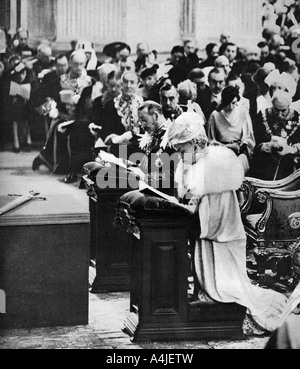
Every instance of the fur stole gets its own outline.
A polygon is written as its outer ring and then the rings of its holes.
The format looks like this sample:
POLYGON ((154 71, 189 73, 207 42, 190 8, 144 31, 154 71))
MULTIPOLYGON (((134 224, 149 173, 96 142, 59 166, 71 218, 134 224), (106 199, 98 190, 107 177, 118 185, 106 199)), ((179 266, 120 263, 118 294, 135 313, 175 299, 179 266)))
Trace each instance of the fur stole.
POLYGON ((196 164, 189 166, 184 166, 183 161, 181 160, 176 170, 175 179, 178 185, 178 193, 181 198, 189 191, 194 197, 201 197, 210 194, 216 194, 229 191, 235 191, 239 189, 244 179, 244 171, 242 163, 231 150, 222 146, 210 146, 208 149, 207 155, 199 159, 196 164))

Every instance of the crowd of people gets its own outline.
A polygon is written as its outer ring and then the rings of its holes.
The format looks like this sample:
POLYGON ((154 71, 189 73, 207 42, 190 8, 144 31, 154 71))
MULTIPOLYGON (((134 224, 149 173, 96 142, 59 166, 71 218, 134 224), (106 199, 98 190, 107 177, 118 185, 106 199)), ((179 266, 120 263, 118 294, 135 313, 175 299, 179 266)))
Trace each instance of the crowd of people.
POLYGON ((134 57, 130 46, 122 42, 115 42, 104 47, 103 52, 106 58, 98 59, 93 43, 76 39, 70 42, 71 48, 67 53, 54 56, 51 43, 44 39, 35 51, 29 45, 29 32, 20 28, 11 39, 5 29, 6 47, 1 54, 0 74, 1 82, 1 148, 9 141, 14 152, 29 151, 36 136, 44 141, 43 149, 33 162, 33 170, 37 170, 44 164, 51 173, 66 174, 65 183, 75 182, 85 161, 93 160, 95 153, 94 143, 99 139, 115 154, 117 145, 126 144, 131 152, 141 149, 139 143, 144 132, 138 117, 138 108, 144 101, 152 101, 161 105, 165 119, 173 121, 184 112, 195 112, 203 117, 210 144, 227 146, 240 158, 247 175, 268 180, 282 179, 299 167, 300 131, 300 102, 299 57, 293 47, 294 23, 299 17, 299 1, 282 2, 269 0, 263 6, 262 37, 254 46, 236 45, 227 34, 221 35, 219 43, 210 43, 205 48, 207 56, 201 58, 194 40, 187 40, 171 49, 170 57, 164 62, 158 62, 157 52, 150 49, 146 42, 138 43, 134 57))
MULTIPOLYGON (((246 175, 266 180, 277 180, 287 177, 300 167, 300 99, 299 56, 294 47, 296 27, 300 19, 300 0, 283 1, 269 0, 263 6, 262 37, 255 45, 248 46, 235 44, 229 34, 222 34, 218 43, 211 43, 206 46, 206 58, 201 58, 194 39, 187 40, 181 45, 174 45, 167 60, 160 62, 157 54, 145 41, 138 44, 134 56, 130 46, 122 42, 115 42, 103 48, 104 59, 100 61, 91 41, 71 40, 71 51, 53 57, 51 43, 44 39, 36 50, 29 47, 29 33, 21 28, 11 40, 4 29, 6 44, 1 54, 0 73, 1 144, 3 149, 7 139, 15 153, 31 150, 33 142, 32 128, 38 126, 43 136, 43 147, 32 163, 34 172, 46 166, 50 173, 65 175, 65 183, 76 183, 85 163, 94 160, 101 148, 119 157, 119 146, 126 146, 128 155, 141 152, 145 154, 145 160, 138 164, 144 179, 152 185, 172 178, 179 184, 177 196, 182 198, 189 192, 197 203, 201 226, 201 235, 197 243, 195 257, 195 269, 201 288, 201 297, 221 302, 237 302, 247 307, 248 323, 259 332, 271 331, 275 329, 277 319, 285 304, 284 297, 272 291, 262 291, 253 287, 246 274, 246 240, 237 200, 236 193, 246 175), (188 155, 192 160, 189 164, 183 160, 177 169, 165 174, 162 168, 162 154, 171 155, 175 152, 188 155), (237 285, 225 284, 227 280, 236 281, 237 285), (198 178, 200 172, 204 178, 198 178)), ((168 193, 175 195, 170 185, 168 193)))

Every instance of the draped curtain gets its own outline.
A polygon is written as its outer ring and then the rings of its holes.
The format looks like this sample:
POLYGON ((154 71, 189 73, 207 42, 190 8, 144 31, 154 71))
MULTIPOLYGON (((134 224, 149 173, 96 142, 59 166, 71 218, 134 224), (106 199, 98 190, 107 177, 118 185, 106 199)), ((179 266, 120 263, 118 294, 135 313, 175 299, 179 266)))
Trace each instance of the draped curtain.
POLYGON ((57 25, 56 21, 57 13, 57 0, 42 0, 44 1, 36 0, 28 0, 28 28, 31 38, 40 40, 43 39, 47 39, 51 41, 55 41, 57 33, 57 25))

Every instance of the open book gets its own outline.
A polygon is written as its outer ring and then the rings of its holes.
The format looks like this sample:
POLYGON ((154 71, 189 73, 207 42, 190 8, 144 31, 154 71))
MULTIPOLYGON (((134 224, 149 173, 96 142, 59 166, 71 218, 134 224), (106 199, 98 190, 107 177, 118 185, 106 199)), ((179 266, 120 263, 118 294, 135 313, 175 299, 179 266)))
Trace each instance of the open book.
POLYGON ((16 96, 18 95, 22 97, 26 100, 29 100, 30 96, 31 89, 31 85, 29 84, 19 84, 13 81, 12 81, 10 85, 10 90, 9 95, 12 96, 16 96))
MULTIPOLYGON (((99 153, 99 157, 104 161, 115 164, 125 169, 130 169, 128 165, 125 160, 118 158, 114 155, 105 151, 101 150, 99 153)), ((103 142, 102 139, 101 141, 103 142)))
POLYGON ((153 195, 164 199, 175 204, 180 205, 181 205, 175 197, 171 196, 168 195, 160 191, 153 187, 142 181, 140 181, 139 184, 139 191, 143 193, 148 193, 153 195))
POLYGON ((188 206, 179 203, 179 201, 174 197, 166 194, 151 186, 147 184, 144 180, 146 176, 141 169, 136 167, 134 163, 118 158, 112 154, 108 153, 104 151, 100 151, 99 158, 104 161, 115 164, 135 174, 140 177, 139 184, 139 191, 143 193, 147 193, 153 196, 159 197, 164 199, 172 203, 182 207, 191 211, 188 206))
POLYGON ((98 138, 94 146, 96 149, 99 148, 106 148, 108 147, 101 138, 98 138))

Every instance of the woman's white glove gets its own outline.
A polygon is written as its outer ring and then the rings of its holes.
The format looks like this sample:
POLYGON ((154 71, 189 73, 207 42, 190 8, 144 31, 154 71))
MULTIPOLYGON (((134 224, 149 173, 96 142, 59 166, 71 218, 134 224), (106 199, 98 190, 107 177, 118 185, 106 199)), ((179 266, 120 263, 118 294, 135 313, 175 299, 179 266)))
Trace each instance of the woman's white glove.
POLYGON ((96 137, 98 136, 98 132, 96 132, 102 129, 102 127, 95 124, 96 123, 92 123, 89 125, 89 129, 92 135, 96 137))
POLYGON ((56 108, 52 108, 49 113, 49 117, 52 119, 56 119, 58 117, 59 113, 58 109, 55 107, 56 108))
POLYGON ((117 135, 113 137, 112 138, 112 143, 114 144, 118 144, 127 143, 131 140, 133 136, 131 131, 129 131, 119 136, 117 135))

